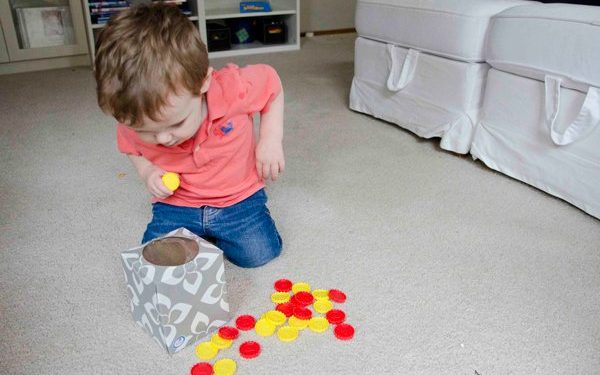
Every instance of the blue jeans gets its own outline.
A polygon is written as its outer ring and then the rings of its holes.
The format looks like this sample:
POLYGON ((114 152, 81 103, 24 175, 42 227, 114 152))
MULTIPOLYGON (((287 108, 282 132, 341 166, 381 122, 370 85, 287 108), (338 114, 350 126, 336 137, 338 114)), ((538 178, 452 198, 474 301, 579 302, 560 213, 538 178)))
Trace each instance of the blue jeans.
POLYGON ((142 243, 146 242, 179 228, 184 227, 199 236, 213 243, 220 248, 231 262, 241 267, 257 267, 265 264, 279 255, 282 247, 282 241, 268 210, 266 206, 267 196, 263 188, 241 202, 225 208, 219 208, 204 206, 199 208, 174 206, 162 203, 153 203, 153 217, 144 234, 142 243))

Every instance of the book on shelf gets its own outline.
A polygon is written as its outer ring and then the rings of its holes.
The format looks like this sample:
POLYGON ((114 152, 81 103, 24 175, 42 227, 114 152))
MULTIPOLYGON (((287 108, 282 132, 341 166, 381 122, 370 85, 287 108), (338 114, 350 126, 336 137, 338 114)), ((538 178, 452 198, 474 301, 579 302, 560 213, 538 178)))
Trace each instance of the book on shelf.
POLYGON ((90 9, 90 14, 94 15, 101 14, 112 13, 116 13, 122 10, 128 8, 126 7, 115 7, 113 8, 94 8, 90 9))
POLYGON ((90 8, 113 7, 126 7, 130 6, 128 1, 121 0, 119 1, 90 1, 88 4, 90 8))
POLYGON ((129 0, 90 0, 88 2, 91 21, 92 24, 101 25, 106 24, 113 15, 125 9, 129 8, 132 2, 129 0))
MULTIPOLYGON (((103 25, 107 23, 113 15, 133 5, 150 2, 150 0, 89 0, 89 8, 92 25, 103 25)), ((187 16, 192 16, 193 12, 189 9, 188 0, 151 0, 151 2, 155 2, 159 1, 176 6, 178 6, 182 13, 187 16)))
POLYGON ((22 49, 56 46, 73 44, 75 42, 73 26, 70 10, 68 6, 53 6, 49 7, 20 7, 15 9, 17 19, 19 35, 22 49))
POLYGON ((187 0, 151 0, 154 2, 161 2, 163 3, 172 5, 177 6, 183 11, 188 9, 189 5, 187 2, 187 0))
POLYGON ((155 2, 161 2, 169 4, 174 4, 179 5, 187 2, 187 0, 152 0, 155 2))

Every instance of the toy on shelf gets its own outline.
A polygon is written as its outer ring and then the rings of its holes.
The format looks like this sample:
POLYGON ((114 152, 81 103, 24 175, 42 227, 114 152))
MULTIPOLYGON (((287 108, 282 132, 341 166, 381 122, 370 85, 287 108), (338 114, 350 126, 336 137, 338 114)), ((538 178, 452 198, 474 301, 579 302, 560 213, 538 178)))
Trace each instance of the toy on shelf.
POLYGON ((241 1, 240 4, 240 13, 263 12, 271 12, 272 10, 271 6, 270 1, 241 1))

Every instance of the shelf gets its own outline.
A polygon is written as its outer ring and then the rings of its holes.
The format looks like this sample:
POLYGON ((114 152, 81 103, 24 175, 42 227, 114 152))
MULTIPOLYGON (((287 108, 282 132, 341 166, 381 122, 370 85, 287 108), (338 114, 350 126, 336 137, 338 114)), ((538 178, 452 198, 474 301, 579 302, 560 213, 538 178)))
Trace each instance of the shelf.
POLYGON ((294 51, 300 49, 300 0, 271 0, 272 12, 253 12, 243 13, 239 11, 239 1, 235 0, 203 0, 202 7, 199 12, 200 16, 199 26, 202 38, 206 43, 207 35, 206 21, 237 19, 255 19, 258 17, 268 17, 275 16, 285 22, 287 29, 287 39, 286 43, 280 44, 263 44, 258 41, 252 43, 242 44, 232 44, 230 50, 209 52, 209 58, 227 58, 244 55, 269 53, 274 52, 294 51))
POLYGON ((290 15, 296 14, 297 13, 296 9, 289 9, 272 5, 272 12, 253 12, 243 13, 239 12, 239 8, 229 7, 231 8, 210 9, 206 9, 205 18, 207 20, 221 19, 238 18, 260 17, 263 16, 290 15))
MULTIPOLYGON (((264 45, 259 42, 245 44, 233 45, 230 50, 212 52, 208 53, 211 58, 227 57, 272 52, 292 51, 300 49, 300 9, 299 0, 271 0, 272 12, 256 12, 240 13, 238 0, 186 0, 193 15, 187 16, 198 29, 202 40, 206 44, 207 36, 206 21, 216 20, 278 16, 285 19, 288 34, 287 43, 283 44, 264 45)), ((90 59, 93 66, 96 41, 99 34, 106 24, 92 24, 89 6, 89 0, 82 0, 84 7, 88 40, 88 44, 90 51, 90 59)), ((1 5, 4 0, 0 0, 1 5)))
POLYGON ((276 44, 266 45, 256 41, 252 43, 242 44, 234 44, 230 50, 210 52, 209 55, 210 58, 215 58, 236 56, 254 54, 272 52, 278 52, 298 50, 300 46, 296 43, 276 44))
MULTIPOLYGON (((106 24, 91 24, 92 29, 100 29, 106 26, 106 24)), ((197 16, 191 16, 187 18, 191 21, 198 21, 199 19, 199 17, 197 16)))

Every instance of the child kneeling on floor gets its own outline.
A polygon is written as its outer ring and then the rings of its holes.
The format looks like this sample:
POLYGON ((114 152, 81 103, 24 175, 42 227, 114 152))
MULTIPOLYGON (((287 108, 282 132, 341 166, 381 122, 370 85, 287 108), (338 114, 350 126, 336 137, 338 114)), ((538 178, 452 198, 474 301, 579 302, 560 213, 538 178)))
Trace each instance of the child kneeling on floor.
POLYGON ((231 64, 217 71, 209 67, 208 53, 196 27, 174 6, 162 4, 133 6, 113 17, 99 36, 95 66, 98 102, 101 109, 117 119, 117 148, 128 156, 152 196, 153 216, 142 238, 144 243, 180 227, 184 227, 218 246, 230 261, 241 267, 255 267, 265 264, 280 254, 282 245, 281 238, 266 206, 265 179, 275 180, 285 167, 282 143, 284 98, 280 80, 274 69, 267 65, 251 65, 241 68, 231 64), (180 187, 172 193, 163 183, 161 177, 166 171, 179 173, 181 182, 180 187), (252 117, 257 112, 261 113, 260 134, 255 142, 252 117))

